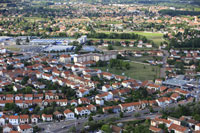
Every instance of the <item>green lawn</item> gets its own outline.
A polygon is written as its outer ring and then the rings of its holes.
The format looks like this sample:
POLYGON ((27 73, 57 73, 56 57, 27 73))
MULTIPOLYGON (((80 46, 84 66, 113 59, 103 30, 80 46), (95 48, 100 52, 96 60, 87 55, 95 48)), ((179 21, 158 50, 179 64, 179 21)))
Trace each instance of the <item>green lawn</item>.
MULTIPOLYGON (((134 41, 134 39, 104 39, 102 40, 111 41, 134 41)), ((90 40, 100 40, 102 39, 94 38, 87 38, 90 40)))
POLYGON ((143 56, 141 57, 128 57, 129 60, 134 61, 142 62, 148 60, 153 60, 154 59, 153 56, 143 56))
POLYGON ((30 22, 41 21, 48 21, 50 19, 46 18, 34 17, 25 17, 26 20, 30 22))
MULTIPOLYGON (((132 32, 116 32, 119 33, 133 33, 144 36, 148 39, 151 40, 158 46, 160 45, 160 43, 164 41, 163 36, 163 34, 162 33, 154 32, 150 32, 138 31, 134 31, 132 32)), ((113 32, 107 31, 98 31, 96 32, 100 32, 108 34, 113 32)))
MULTIPOLYGON (((113 46, 113 50, 140 50, 138 51, 143 50, 157 50, 154 48, 143 48, 133 47, 129 47, 117 46, 113 46)), ((102 47, 98 47, 103 50, 107 50, 107 47, 101 46, 102 47)))
POLYGON ((155 33, 151 32, 153 33, 149 32, 135 32, 133 33, 138 34, 144 36, 148 39, 151 40, 158 46, 160 45, 160 43, 164 41, 163 36, 163 34, 161 33, 156 33, 158 32, 155 33))
POLYGON ((156 78, 160 78, 159 77, 160 70, 159 67, 155 66, 146 65, 130 62, 131 68, 128 70, 119 70, 115 68, 99 67, 98 68, 98 69, 102 69, 101 70, 106 72, 108 68, 108 72, 119 75, 122 75, 123 72, 125 76, 135 79, 143 81, 146 80, 152 80, 156 78))

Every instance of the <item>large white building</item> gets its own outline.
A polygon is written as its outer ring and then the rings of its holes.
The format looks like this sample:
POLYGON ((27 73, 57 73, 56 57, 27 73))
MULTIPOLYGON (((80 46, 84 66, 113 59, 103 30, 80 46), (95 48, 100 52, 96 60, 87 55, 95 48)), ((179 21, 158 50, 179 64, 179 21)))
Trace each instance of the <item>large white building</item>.
POLYGON ((75 55, 73 59, 75 63, 80 62, 95 61, 96 62, 101 60, 102 61, 109 61, 111 59, 116 59, 117 58, 117 54, 113 53, 98 54, 96 53, 91 53, 89 54, 85 54, 76 56, 75 55))

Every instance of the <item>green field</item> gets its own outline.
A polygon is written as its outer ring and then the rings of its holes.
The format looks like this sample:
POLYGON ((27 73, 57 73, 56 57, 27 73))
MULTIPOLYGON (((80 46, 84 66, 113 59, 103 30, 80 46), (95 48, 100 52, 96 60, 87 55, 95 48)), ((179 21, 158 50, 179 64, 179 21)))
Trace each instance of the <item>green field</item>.
POLYGON ((48 18, 44 18, 34 17, 25 17, 26 20, 30 22, 44 21, 48 21, 49 19, 48 18))
MULTIPOLYGON (((109 41, 134 41, 134 39, 104 39, 102 40, 109 41)), ((87 38, 90 40, 100 40, 102 39, 92 38, 87 38)))
MULTIPOLYGON (((126 33, 134 33, 139 35, 144 36, 149 40, 152 40, 157 46, 161 45, 159 44, 164 41, 163 36, 163 34, 162 33, 154 32, 150 32, 138 31, 135 31, 131 32, 123 32, 126 33)), ((107 31, 98 31, 96 32, 100 32, 108 34, 113 32, 107 31)), ((124 33, 122 32, 116 32, 119 33, 124 33)))
POLYGON ((141 57, 128 57, 129 60, 134 61, 142 62, 148 60, 153 60, 154 59, 153 56, 143 56, 141 57))
MULTIPOLYGON (((143 50, 141 51, 146 50, 157 50, 154 48, 143 48, 133 47, 129 47, 117 46, 113 46, 113 50, 134 50, 139 51, 143 50)), ((103 46, 99 47, 97 47, 103 50, 107 50, 107 47, 103 46)))
POLYGON ((108 72, 119 75, 122 75, 123 72, 125 76, 135 79, 143 81, 146 80, 152 80, 156 78, 159 78, 160 71, 159 67, 155 66, 146 65, 130 62, 131 68, 128 70, 119 70, 115 68, 99 67, 96 68, 100 69, 101 69, 101 70, 106 72, 108 68, 108 72))

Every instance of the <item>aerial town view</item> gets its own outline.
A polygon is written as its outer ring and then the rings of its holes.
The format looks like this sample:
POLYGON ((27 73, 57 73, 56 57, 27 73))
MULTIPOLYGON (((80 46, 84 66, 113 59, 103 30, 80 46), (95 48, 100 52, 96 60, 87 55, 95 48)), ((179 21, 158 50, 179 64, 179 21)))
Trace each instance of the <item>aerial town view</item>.
POLYGON ((200 133, 200 0, 0 0, 0 133, 200 133))

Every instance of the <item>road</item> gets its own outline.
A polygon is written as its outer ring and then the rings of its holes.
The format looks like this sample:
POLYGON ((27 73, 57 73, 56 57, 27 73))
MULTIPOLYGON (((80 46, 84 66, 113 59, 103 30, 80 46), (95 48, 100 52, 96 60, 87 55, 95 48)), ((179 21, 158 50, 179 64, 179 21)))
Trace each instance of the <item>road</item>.
POLYGON ((167 50, 162 50, 164 54, 163 60, 162 60, 163 62, 163 66, 160 70, 160 76, 161 78, 165 78, 166 74, 165 72, 166 70, 167 59, 169 56, 169 54, 167 50))
MULTIPOLYGON (((41 128, 44 128, 44 132, 43 130, 42 133, 64 133, 69 132, 68 130, 72 127, 74 127, 75 126, 78 133, 81 129, 85 128, 84 127, 86 122, 88 122, 88 118, 82 118, 80 119, 75 120, 71 120, 56 122, 50 122, 38 123, 37 126, 41 128)), ((157 113, 153 113, 153 114, 149 112, 149 109, 146 109, 132 112, 128 112, 124 113, 124 117, 117 121, 115 122, 120 122, 131 121, 141 119, 145 119, 149 118, 151 119, 155 118, 155 117, 160 115, 160 111, 167 108, 169 109, 175 107, 179 106, 178 105, 177 103, 173 103, 167 106, 162 108, 160 107, 153 107, 153 110, 157 113), (141 117, 135 117, 134 113, 139 113, 141 117)), ((93 121, 98 121, 107 119, 112 118, 119 118, 119 113, 114 113, 116 114, 105 114, 97 116, 93 116, 93 121)), ((186 102, 181 105, 185 105, 190 102, 186 102)))

